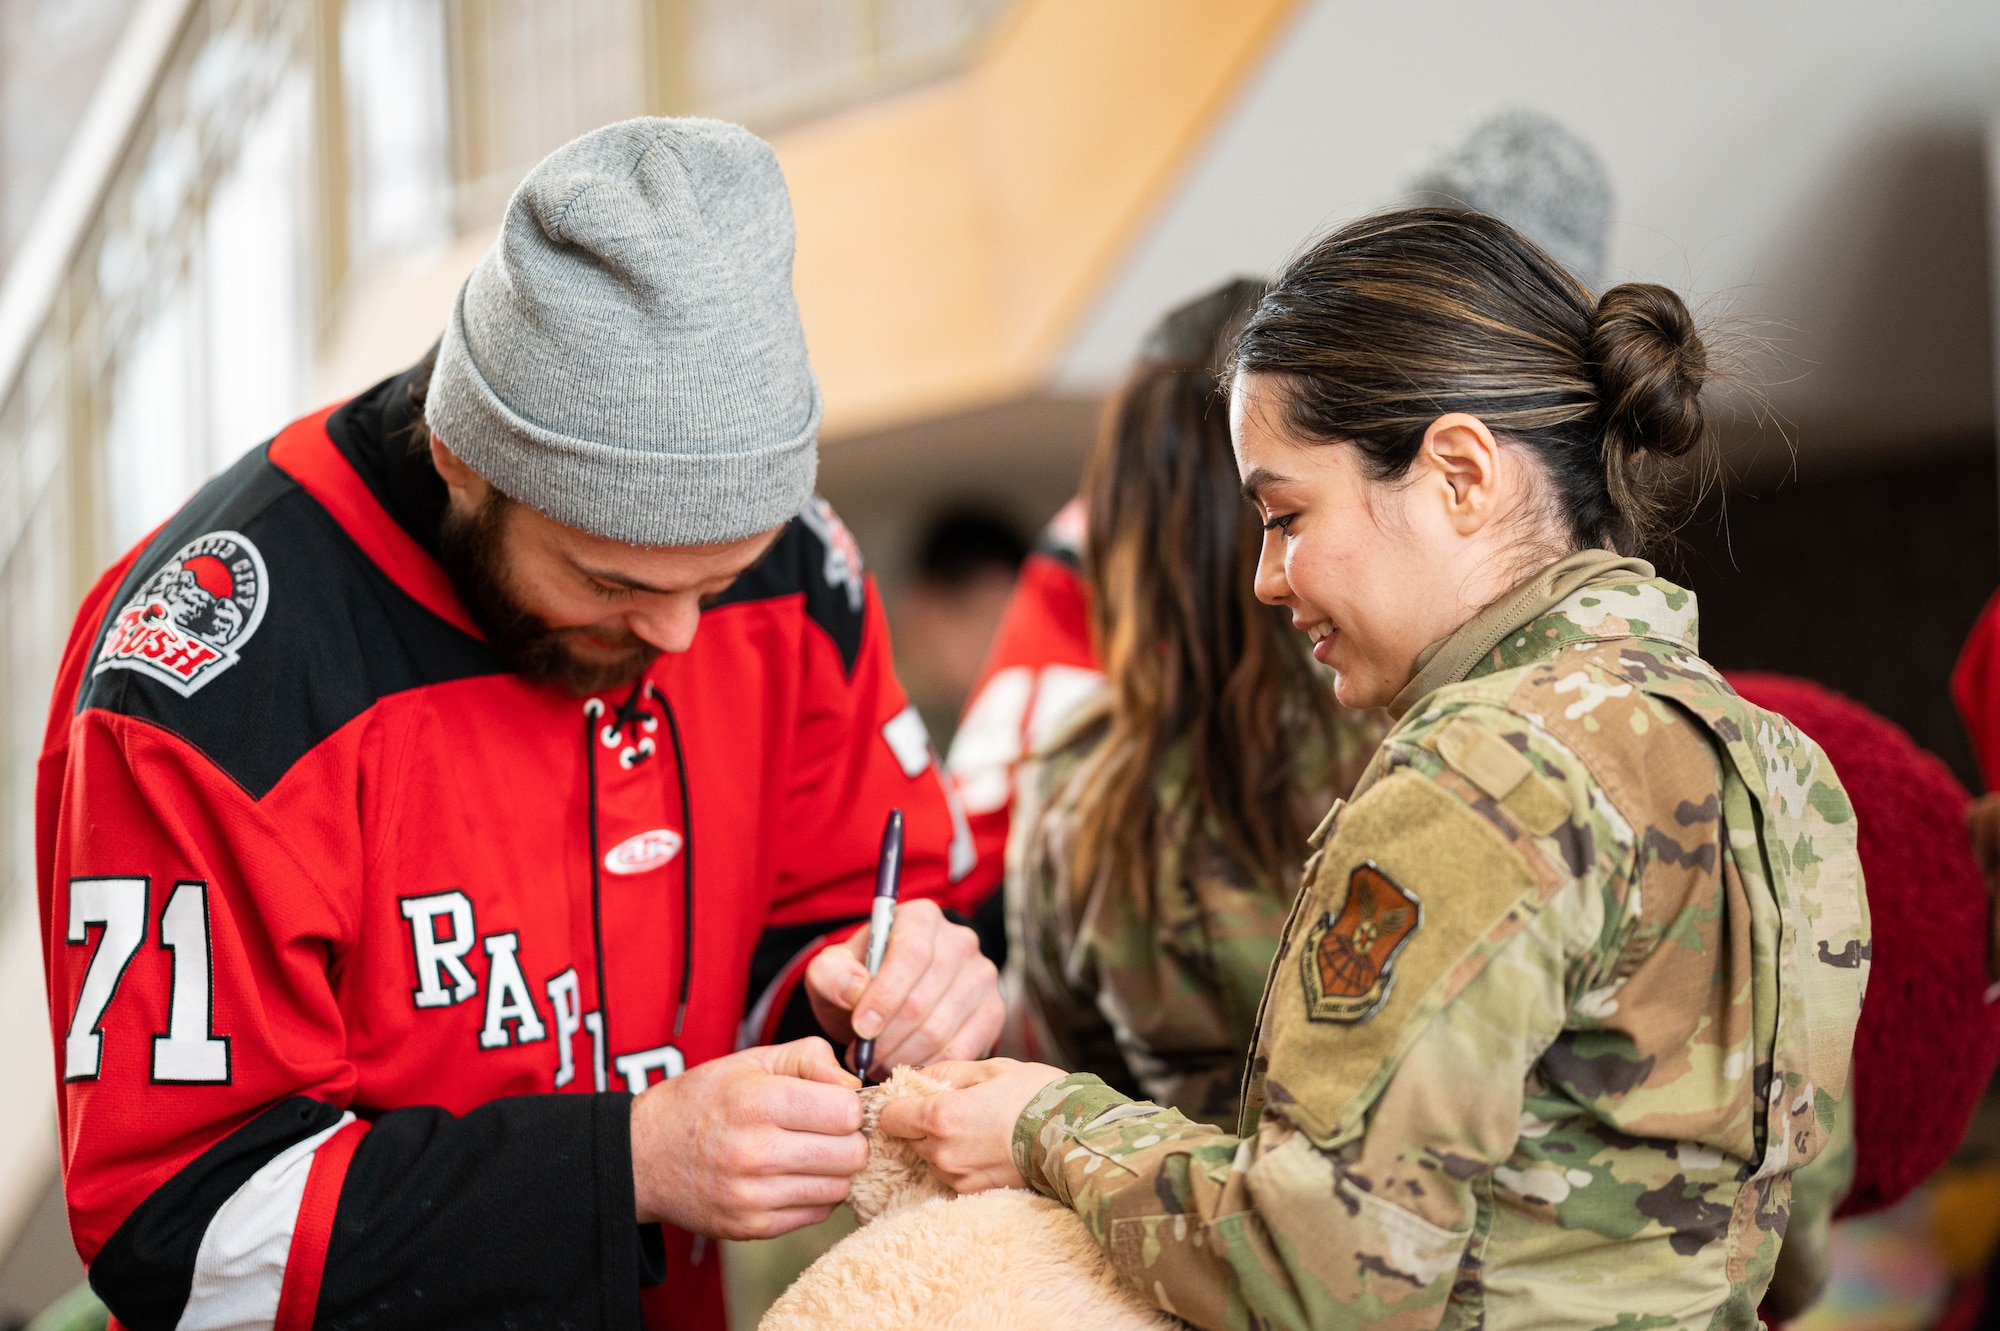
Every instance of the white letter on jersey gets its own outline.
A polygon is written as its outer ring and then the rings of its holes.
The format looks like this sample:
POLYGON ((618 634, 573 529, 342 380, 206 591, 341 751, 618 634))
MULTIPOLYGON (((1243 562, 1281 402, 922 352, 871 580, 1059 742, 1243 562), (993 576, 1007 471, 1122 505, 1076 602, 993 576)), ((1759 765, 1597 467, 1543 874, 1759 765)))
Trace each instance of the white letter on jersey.
POLYGON ((99 1075, 102 1049, 101 1020, 122 979, 124 971, 146 933, 148 878, 125 878, 80 878, 71 880, 66 942, 73 945, 86 943, 90 926, 102 925, 98 948, 89 962, 65 1044, 65 1081, 89 1080, 99 1075))
POLYGON ((538 1041, 545 1037, 546 1030, 533 1004, 528 987, 517 960, 518 933, 506 932, 485 937, 482 944, 490 959, 484 1024, 478 1043, 483 1050, 504 1047, 511 1041, 505 1023, 513 1020, 517 1025, 513 1043, 522 1044, 538 1041))
POLYGON ((412 993, 417 1008, 449 1006, 465 1000, 477 993, 476 981, 462 960, 475 941, 473 907, 462 891, 452 891, 401 900, 401 913, 410 922, 418 986, 412 993), (453 931, 448 939, 440 940, 437 935, 437 918, 449 914, 453 931), (451 987, 445 987, 448 975, 451 987))
POLYGON ((559 1050, 559 1066, 553 1084, 556 1089, 564 1087, 574 1078, 575 1070, 572 1051, 572 1038, 582 1027, 578 974, 573 967, 547 981, 545 988, 553 1009, 559 1050))
POLYGON ((177 883, 160 922, 160 943, 173 952, 172 984, 168 1034, 153 1038, 152 1080, 157 1083, 228 1083, 230 1079, 230 1044, 228 1038, 213 1036, 212 955, 206 882, 186 881, 177 883))
POLYGON ((593 1042, 593 1058, 594 1088, 599 1094, 607 1091, 608 1085, 602 1014, 598 1010, 584 1013, 582 1020, 585 1027, 591 1034, 593 1042))
POLYGON ((666 1080, 680 1075, 685 1069, 684 1056, 678 1048, 670 1044, 656 1048, 620 1056, 614 1059, 614 1067, 625 1078, 628 1090, 635 1095, 645 1092, 650 1083, 649 1073, 656 1070, 661 1072, 666 1080))

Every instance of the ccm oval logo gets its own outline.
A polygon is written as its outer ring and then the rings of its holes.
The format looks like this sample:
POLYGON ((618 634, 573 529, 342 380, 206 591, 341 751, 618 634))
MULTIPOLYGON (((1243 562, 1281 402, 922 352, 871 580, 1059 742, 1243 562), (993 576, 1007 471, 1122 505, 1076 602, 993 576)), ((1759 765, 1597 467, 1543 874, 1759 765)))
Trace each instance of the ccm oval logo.
POLYGON ((637 875, 662 867, 677 855, 683 845, 683 836, 675 830, 661 828, 639 833, 611 848, 604 856, 603 865, 608 872, 620 875, 637 875))

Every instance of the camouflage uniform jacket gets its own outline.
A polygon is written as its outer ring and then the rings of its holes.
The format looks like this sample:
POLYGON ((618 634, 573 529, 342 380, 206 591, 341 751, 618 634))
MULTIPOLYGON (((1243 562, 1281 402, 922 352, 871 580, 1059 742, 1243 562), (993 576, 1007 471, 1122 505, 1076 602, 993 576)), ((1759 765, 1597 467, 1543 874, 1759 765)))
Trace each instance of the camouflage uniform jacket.
MULTIPOLYGON (((1143 898, 1100 881, 1086 893, 1076 890, 1070 857, 1079 799, 1102 770, 1105 713, 1100 696, 1021 775, 1008 854, 1009 1026, 1004 1052, 1095 1074, 1111 1085, 1179 1110, 1198 1122, 1233 1126, 1238 1118, 1240 1089, 1260 996, 1293 897, 1297 866, 1283 881, 1265 881, 1236 862, 1213 830, 1196 826, 1198 814, 1184 807, 1186 744, 1169 749, 1155 785, 1155 806, 1165 812, 1158 830, 1150 894, 1143 898)), ((1338 711, 1326 740, 1307 745, 1297 764, 1300 809, 1317 811, 1352 787, 1387 727, 1383 714, 1338 711)))
POLYGON ((1695 652, 1695 598, 1642 570, 1598 577, 1493 640, 1465 680, 1432 691, 1390 733, 1348 803, 1323 823, 1266 990, 1239 1138, 1074 1076, 1046 1087, 1018 1120, 1013 1149, 1027 1180, 1078 1210, 1120 1271, 1163 1306, 1204 1327, 1751 1327, 1787 1221, 1793 1173, 1825 1149, 1843 1091, 1867 968, 1869 934, 1850 804, 1821 752, 1785 720, 1747 704, 1695 652))

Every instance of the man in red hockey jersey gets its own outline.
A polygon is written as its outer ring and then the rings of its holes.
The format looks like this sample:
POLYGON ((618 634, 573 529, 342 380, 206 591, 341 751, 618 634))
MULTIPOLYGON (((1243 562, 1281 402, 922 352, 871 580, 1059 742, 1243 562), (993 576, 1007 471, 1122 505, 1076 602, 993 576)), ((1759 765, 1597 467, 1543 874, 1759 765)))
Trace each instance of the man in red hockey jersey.
POLYGON ((66 649, 38 779, 39 882, 71 1225, 96 1289, 125 1327, 723 1326, 717 1254, 708 1238, 773 1234, 825 1216, 865 1157, 852 1078, 823 1039, 876 1038, 878 1065, 981 1055, 1001 1024, 996 978, 969 931, 945 918, 976 862, 971 836, 891 668, 882 614, 849 533, 812 490, 820 407, 790 289, 791 216, 774 156, 748 133, 712 122, 637 120, 585 135, 535 168, 510 205, 500 238, 463 289, 434 360, 288 428, 209 485, 93 588, 66 649), (872 981, 860 959, 877 842, 890 807, 907 815, 906 888, 887 962, 872 981))

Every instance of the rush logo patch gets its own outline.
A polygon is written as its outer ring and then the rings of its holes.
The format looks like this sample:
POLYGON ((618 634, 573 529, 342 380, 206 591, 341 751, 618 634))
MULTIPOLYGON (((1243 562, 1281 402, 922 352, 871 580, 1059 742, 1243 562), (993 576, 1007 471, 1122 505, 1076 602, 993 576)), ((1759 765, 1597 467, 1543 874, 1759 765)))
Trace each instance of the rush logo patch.
POLYGON ((674 830, 662 828, 639 833, 620 842, 605 854, 602 864, 608 872, 620 875, 642 874, 664 866, 677 855, 683 844, 682 835, 674 830))
POLYGON ((829 586, 844 590, 851 612, 859 613, 864 603, 863 561, 859 547, 844 523, 824 499, 815 495, 800 512, 800 518, 821 541, 825 549, 822 575, 829 586))
POLYGON ((1386 1001, 1394 983, 1394 959, 1422 925, 1422 904, 1371 861, 1353 868, 1347 898, 1338 912, 1328 911, 1309 934, 1302 952, 1307 1013, 1310 1019, 1352 1024, 1370 1018, 1386 1001))
POLYGON ((237 532, 221 531, 203 535, 179 549, 114 616, 97 655, 93 675, 113 669, 133 669, 159 680, 184 696, 190 696, 239 660, 240 651, 259 627, 270 596, 265 563, 254 544, 237 532))

